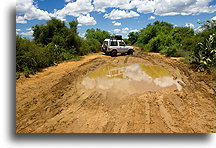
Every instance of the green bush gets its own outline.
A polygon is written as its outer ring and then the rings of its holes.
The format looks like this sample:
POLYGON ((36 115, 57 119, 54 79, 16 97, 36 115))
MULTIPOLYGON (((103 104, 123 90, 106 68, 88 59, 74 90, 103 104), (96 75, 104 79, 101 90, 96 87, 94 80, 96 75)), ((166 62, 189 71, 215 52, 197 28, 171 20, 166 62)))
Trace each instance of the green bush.
POLYGON ((157 37, 152 38, 146 46, 146 48, 148 51, 155 52, 159 52, 160 50, 160 48, 162 40, 161 41, 160 37, 157 36, 157 37))
POLYGON ((99 52, 101 48, 101 43, 105 38, 109 36, 108 32, 97 29, 91 29, 87 31, 87 39, 84 39, 78 36, 77 29, 77 22, 73 21, 69 22, 70 29, 63 22, 54 18, 53 18, 45 24, 40 25, 36 25, 32 27, 34 32, 33 35, 34 39, 31 41, 25 38, 18 36, 16 38, 16 67, 17 77, 19 77, 20 73, 24 73, 26 77, 27 76, 41 70, 42 68, 50 66, 61 62, 65 60, 75 59, 79 59, 79 56, 85 55, 94 52, 99 52))
POLYGON ((165 54, 168 56, 175 56, 176 51, 177 51, 178 46, 179 45, 175 44, 171 46, 165 46, 161 51, 160 49, 160 53, 165 54))
POLYGON ((97 40, 93 38, 89 39, 86 41, 88 46, 88 49, 93 52, 95 53, 100 51, 101 47, 101 43, 97 40))
POLYGON ((198 43, 199 47, 194 50, 191 56, 191 64, 197 68, 198 68, 199 71, 203 71, 205 70, 209 71, 212 69, 210 68, 215 68, 216 64, 216 57, 215 40, 215 34, 211 34, 207 40, 203 43, 198 43))
POLYGON ((30 74, 34 74, 36 72, 41 70, 41 68, 47 67, 68 59, 75 58, 73 54, 76 51, 73 49, 67 50, 53 43, 49 43, 48 45, 44 46, 40 46, 39 44, 35 44, 35 42, 34 41, 30 41, 24 38, 17 36, 16 39, 16 70, 19 74, 21 72, 25 74, 26 76, 30 74))

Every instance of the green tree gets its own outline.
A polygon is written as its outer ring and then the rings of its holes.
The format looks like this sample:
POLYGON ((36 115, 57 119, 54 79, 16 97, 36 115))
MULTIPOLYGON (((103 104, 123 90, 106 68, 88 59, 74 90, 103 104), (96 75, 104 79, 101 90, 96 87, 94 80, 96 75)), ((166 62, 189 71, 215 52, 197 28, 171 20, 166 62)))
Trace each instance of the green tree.
POLYGON ((86 34, 85 35, 86 39, 91 39, 92 38, 97 40, 102 44, 104 40, 105 39, 109 37, 110 37, 110 33, 106 31, 103 31, 99 29, 96 29, 96 30, 92 28, 93 29, 88 29, 86 30, 86 34))
POLYGON ((70 29, 73 33, 77 34, 77 28, 78 22, 76 21, 73 21, 69 22, 70 29))
POLYGON ((174 40, 179 43, 185 38, 185 37, 190 38, 194 35, 194 30, 188 27, 176 27, 172 29, 171 34, 172 35, 174 40))
MULTIPOLYGON (((62 36, 60 35, 65 34, 67 33, 64 33, 68 31, 67 27, 66 27, 64 22, 61 21, 54 18, 50 18, 52 19, 50 20, 45 24, 41 25, 36 25, 32 27, 34 32, 33 31, 33 36, 36 43, 41 43, 42 45, 46 45, 53 41, 53 37, 56 36, 62 36)), ((55 38, 56 40, 56 37, 55 38)))
POLYGON ((137 41, 140 34, 139 32, 130 32, 128 35, 128 40, 131 45, 135 44, 137 41))
POLYGON ((137 42, 144 45, 148 44, 150 41, 150 40, 159 35, 163 33, 164 34, 169 34, 172 29, 173 29, 173 25, 169 23, 165 22, 164 22, 157 21, 152 24, 148 24, 146 28, 142 29, 137 42))

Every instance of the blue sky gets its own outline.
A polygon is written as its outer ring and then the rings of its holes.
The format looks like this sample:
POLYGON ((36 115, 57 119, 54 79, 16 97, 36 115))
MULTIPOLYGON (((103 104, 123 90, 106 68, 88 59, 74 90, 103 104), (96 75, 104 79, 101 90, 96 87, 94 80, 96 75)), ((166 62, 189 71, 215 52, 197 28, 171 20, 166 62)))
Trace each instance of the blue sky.
POLYGON ((49 17, 54 17, 61 20, 66 22, 66 24, 72 20, 77 20, 79 24, 78 27, 78 31, 81 36, 83 36, 86 30, 90 28, 97 28, 108 31, 112 33, 123 35, 123 37, 127 37, 128 33, 133 31, 137 31, 141 29, 146 27, 147 24, 152 23, 157 20, 161 21, 165 21, 171 23, 175 26, 187 26, 193 28, 197 31, 199 31, 199 24, 196 23, 207 20, 215 19, 215 8, 216 0, 111 0, 107 1, 101 0, 17 0, 16 7, 16 34, 21 36, 26 37, 32 38, 32 32, 31 27, 37 24, 43 24, 51 18, 49 17))

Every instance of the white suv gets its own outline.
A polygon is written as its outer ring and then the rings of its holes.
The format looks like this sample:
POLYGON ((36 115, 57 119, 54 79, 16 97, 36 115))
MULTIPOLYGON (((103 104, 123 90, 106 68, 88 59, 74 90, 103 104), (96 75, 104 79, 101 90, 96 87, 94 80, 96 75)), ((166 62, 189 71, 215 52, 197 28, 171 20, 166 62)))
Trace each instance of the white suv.
POLYGON ((133 54, 134 50, 134 48, 130 46, 126 46, 125 42, 121 39, 117 39, 111 38, 109 39, 105 39, 102 45, 102 51, 106 54, 108 55, 109 53, 111 56, 115 56, 118 54, 116 53, 126 54, 124 53, 131 55, 129 54, 133 54))

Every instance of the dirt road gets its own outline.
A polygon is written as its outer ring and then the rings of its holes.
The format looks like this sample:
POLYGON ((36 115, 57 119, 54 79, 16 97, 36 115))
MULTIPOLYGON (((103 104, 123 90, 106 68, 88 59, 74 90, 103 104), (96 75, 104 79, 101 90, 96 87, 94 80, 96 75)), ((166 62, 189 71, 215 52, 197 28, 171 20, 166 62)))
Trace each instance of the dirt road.
POLYGON ((102 53, 93 54, 85 56, 82 60, 66 62, 45 69, 29 78, 21 78, 16 81, 16 132, 19 133, 208 133, 215 132, 216 127, 215 124, 215 79, 213 76, 201 73, 197 73, 189 69, 187 65, 173 59, 165 57, 159 54, 145 53, 137 51, 134 55, 113 57, 107 56, 102 53), (108 70, 110 65, 115 65, 111 68, 114 73, 112 78, 105 78, 100 76, 108 70), (117 68, 117 73, 114 72, 117 68), (145 71, 144 73, 140 69, 145 71), (131 78, 131 74, 134 74, 131 78))

